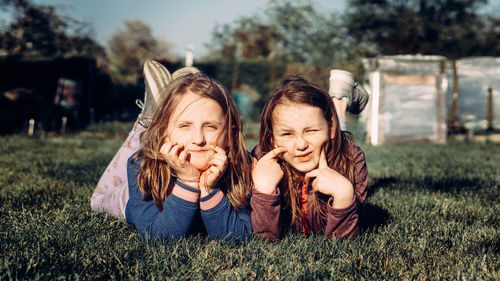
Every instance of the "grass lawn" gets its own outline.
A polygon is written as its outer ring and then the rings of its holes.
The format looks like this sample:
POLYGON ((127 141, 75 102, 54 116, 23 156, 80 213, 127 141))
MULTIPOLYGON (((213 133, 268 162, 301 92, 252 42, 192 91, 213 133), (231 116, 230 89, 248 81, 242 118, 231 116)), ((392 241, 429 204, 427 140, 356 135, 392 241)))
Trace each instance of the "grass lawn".
POLYGON ((0 279, 134 279, 138 280, 167 279, 313 280, 318 279, 346 280, 429 280, 500 280, 500 144, 460 142, 443 145, 421 143, 384 145, 377 147, 362 145, 366 153, 370 177, 369 184, 368 215, 371 219, 368 231, 354 241, 328 240, 320 236, 305 237, 291 233, 273 245, 255 238, 239 245, 209 241, 203 237, 191 237, 174 243, 144 240, 128 223, 90 210, 89 199, 102 172, 122 142, 121 138, 130 128, 130 124, 111 123, 89 128, 93 133, 35 138, 17 135, 0 137, 0 279))

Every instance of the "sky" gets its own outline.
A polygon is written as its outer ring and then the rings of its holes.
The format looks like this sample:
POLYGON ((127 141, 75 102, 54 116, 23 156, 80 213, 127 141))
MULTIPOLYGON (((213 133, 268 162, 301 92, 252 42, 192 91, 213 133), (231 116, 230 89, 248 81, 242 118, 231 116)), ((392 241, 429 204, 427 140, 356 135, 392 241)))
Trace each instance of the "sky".
MULTIPOLYGON (((204 45, 210 42, 213 29, 218 24, 232 23, 241 16, 257 14, 263 14, 269 0, 214 0, 210 1, 196 0, 131 0, 34 0, 33 3, 55 5, 60 13, 87 22, 92 25, 94 32, 94 37, 101 44, 106 46, 108 39, 117 31, 125 28, 124 21, 129 20, 141 20, 150 25, 154 38, 163 39, 173 44, 174 53, 183 57, 188 44, 193 44, 195 57, 205 55, 207 51, 204 45)), ((313 0, 312 2, 323 12, 343 11, 345 7, 345 0, 313 0)))
MULTIPOLYGON (((210 42, 213 29, 218 24, 232 23, 242 16, 247 16, 257 14, 263 15, 269 1, 265 0, 158 0, 31 0, 35 3, 55 5, 60 13, 89 23, 94 31, 94 38, 105 47, 109 38, 116 32, 125 28, 124 21, 129 20, 142 20, 150 26, 155 38, 165 40, 173 45, 173 52, 182 58, 189 43, 193 45, 195 58, 207 54, 205 44, 210 42)), ((327 13, 341 12, 345 9, 347 0, 311 0, 320 11, 327 13)), ((489 0, 489 4, 486 10, 500 11, 500 0, 489 0)), ((5 24, 10 16, 0 11, 0 23, 5 24)))

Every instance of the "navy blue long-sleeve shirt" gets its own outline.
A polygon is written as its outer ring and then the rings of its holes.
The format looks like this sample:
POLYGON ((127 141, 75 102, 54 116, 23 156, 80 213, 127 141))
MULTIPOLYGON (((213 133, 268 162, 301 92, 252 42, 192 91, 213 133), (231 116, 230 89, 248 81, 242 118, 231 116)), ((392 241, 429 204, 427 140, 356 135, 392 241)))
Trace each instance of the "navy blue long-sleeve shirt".
POLYGON ((126 220, 137 228, 142 235, 154 238, 176 239, 190 234, 205 233, 213 240, 244 240, 252 235, 252 229, 250 217, 250 209, 248 205, 235 212, 226 196, 217 186, 209 195, 200 198, 200 190, 189 186, 177 180, 171 194, 164 200, 162 212, 157 208, 153 200, 144 200, 137 182, 137 178, 142 158, 136 162, 132 161, 133 154, 128 161, 127 172, 129 187, 129 199, 125 211, 126 220))

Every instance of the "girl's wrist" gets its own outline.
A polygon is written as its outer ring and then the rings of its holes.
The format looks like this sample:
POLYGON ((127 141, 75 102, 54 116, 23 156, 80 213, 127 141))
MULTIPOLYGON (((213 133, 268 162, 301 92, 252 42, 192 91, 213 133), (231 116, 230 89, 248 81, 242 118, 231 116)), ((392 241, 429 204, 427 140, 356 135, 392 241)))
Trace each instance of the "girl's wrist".
POLYGON ((201 191, 201 195, 203 196, 208 194, 214 189, 217 182, 213 182, 213 184, 210 180, 210 184, 204 177, 202 183, 201 181, 199 187, 201 191))
POLYGON ((342 209, 347 207, 351 205, 353 201, 355 196, 354 197, 354 193, 352 196, 343 198, 337 198, 333 197, 333 202, 332 207, 336 209, 342 209))
POLYGON ((271 195, 276 194, 276 189, 277 189, 276 187, 272 188, 261 188, 256 185, 255 184, 254 189, 257 191, 261 193, 271 195))
POLYGON ((199 184, 200 180, 198 179, 188 179, 178 178, 178 180, 184 184, 185 184, 191 187, 198 188, 199 188, 199 184))
POLYGON ((200 192, 201 190, 200 196, 202 197, 206 196, 211 193, 213 189, 212 187, 207 187, 203 186, 201 187, 200 188, 200 192))

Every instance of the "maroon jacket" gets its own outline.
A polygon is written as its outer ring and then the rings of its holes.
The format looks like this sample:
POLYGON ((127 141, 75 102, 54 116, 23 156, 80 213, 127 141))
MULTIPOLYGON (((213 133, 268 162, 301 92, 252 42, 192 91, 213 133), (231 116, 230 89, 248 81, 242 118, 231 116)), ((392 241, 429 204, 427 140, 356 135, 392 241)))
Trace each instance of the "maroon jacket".
MULTIPOLYGON (((306 234, 313 233, 323 233, 331 238, 334 234, 336 238, 355 237, 361 234, 360 217, 367 194, 366 189, 368 181, 368 174, 364 152, 357 146, 352 144, 351 151, 355 162, 354 175, 354 186, 355 190, 359 191, 360 197, 356 197, 348 207, 341 209, 332 208, 333 198, 329 199, 327 205, 327 220, 323 219, 318 215, 313 215, 313 191, 309 188, 306 192, 306 205, 301 207, 306 209, 306 215, 307 223, 305 228, 302 222, 298 222, 293 225, 296 231, 306 234)), ((282 233, 289 223, 287 219, 291 217, 290 210, 286 210, 281 207, 282 201, 279 188, 278 193, 270 195, 262 193, 254 190, 250 200, 251 212, 251 221, 253 229, 253 233, 268 240, 276 240, 282 233)))

